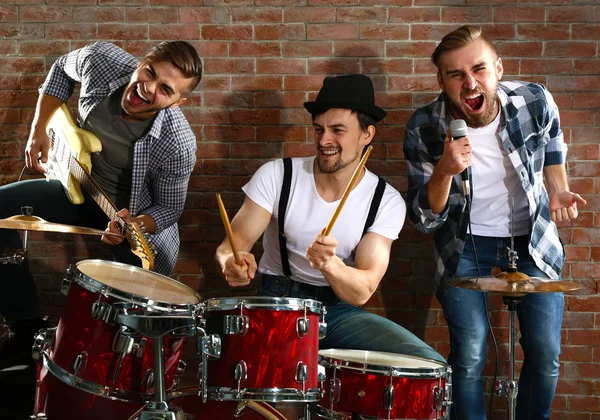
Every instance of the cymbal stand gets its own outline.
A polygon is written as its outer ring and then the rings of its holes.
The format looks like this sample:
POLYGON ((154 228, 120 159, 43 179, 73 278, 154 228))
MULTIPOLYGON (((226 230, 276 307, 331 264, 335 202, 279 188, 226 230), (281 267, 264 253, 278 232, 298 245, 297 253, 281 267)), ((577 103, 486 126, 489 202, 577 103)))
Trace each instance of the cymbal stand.
MULTIPOLYGON (((27 245, 28 235, 28 231, 25 229, 23 239, 23 248, 21 249, 11 250, 9 255, 4 254, 0 256, 0 264, 22 264, 26 257, 27 245)), ((30 206, 22 206, 21 211, 22 215, 29 216, 33 215, 33 208, 30 206)))
POLYGON ((516 332, 516 309, 518 304, 522 301, 522 297, 518 296, 503 296, 503 300, 509 312, 509 338, 508 342, 509 346, 508 351, 508 379, 504 380, 497 380, 495 387, 496 394, 500 396, 505 396, 508 401, 509 409, 508 416, 509 420, 514 420, 516 417, 516 401, 518 393, 518 384, 514 377, 515 367, 515 354, 516 332))
MULTIPOLYGON (((516 314, 517 306, 522 300, 523 296, 503 296, 503 301, 509 312, 508 365, 507 380, 497 380, 495 387, 496 394, 507 398, 509 407, 508 414, 509 420, 516 420, 516 406, 518 391, 518 384, 514 377, 515 367, 516 320, 516 314)), ((518 273, 516 261, 518 257, 514 247, 514 230, 511 229, 511 247, 507 248, 509 261, 507 271, 509 273, 518 273)), ((513 197, 511 209, 511 228, 513 227, 514 199, 513 197)))
POLYGON ((181 409, 173 409, 166 397, 165 372, 164 359, 164 336, 170 333, 177 331, 177 335, 196 335, 196 330, 195 319, 192 317, 181 316, 123 315, 119 315, 117 325, 121 325, 134 330, 153 340, 154 364, 154 400, 147 403, 143 411, 140 412, 138 420, 176 420, 184 418, 181 409))

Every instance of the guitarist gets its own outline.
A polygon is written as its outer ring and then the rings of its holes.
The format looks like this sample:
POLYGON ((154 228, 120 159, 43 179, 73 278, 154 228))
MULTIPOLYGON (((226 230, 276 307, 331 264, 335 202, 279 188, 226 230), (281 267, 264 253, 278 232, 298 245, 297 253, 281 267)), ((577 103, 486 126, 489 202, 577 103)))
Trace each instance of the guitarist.
MULTIPOLYGON (((111 43, 94 43, 60 57, 54 64, 41 88, 25 153, 27 167, 39 173, 45 172, 42 164, 47 162, 51 143, 46 131, 48 123, 54 113, 73 93, 76 85, 80 86, 78 102, 79 126, 96 134, 102 144, 102 152, 92 155, 92 173, 97 183, 120 211, 116 214, 125 220, 143 224, 157 250, 154 269, 164 275, 170 275, 177 260, 179 241, 177 222, 183 210, 189 179, 195 164, 196 141, 194 133, 179 107, 187 100, 200 81, 202 64, 195 49, 188 43, 181 41, 167 41, 154 46, 140 61, 111 43)), ((25 261, 22 265, 0 264, 0 310, 11 330, 0 339, 0 369, 29 361, 33 334, 44 326, 34 280, 25 261)), ((32 205, 35 215, 52 222, 104 229, 120 232, 117 222, 111 221, 86 192, 84 204, 75 206, 68 199, 59 180, 36 179, 0 186, 0 218, 6 218, 20 213, 20 206, 32 205)), ((138 265, 140 260, 129 251, 129 246, 113 238, 104 237, 104 241, 113 245, 113 253, 117 261, 138 265)), ((16 231, 0 230, 0 254, 6 248, 22 248, 20 236, 16 231)))

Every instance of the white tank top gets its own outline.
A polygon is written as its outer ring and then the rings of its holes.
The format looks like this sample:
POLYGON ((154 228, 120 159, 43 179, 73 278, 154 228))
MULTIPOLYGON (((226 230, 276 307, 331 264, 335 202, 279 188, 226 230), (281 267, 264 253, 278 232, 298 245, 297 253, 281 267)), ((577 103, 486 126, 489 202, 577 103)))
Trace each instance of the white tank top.
POLYGON ((473 192, 473 199, 471 207, 471 214, 472 234, 480 236, 503 237, 509 237, 513 232, 515 236, 529 234, 529 209, 526 194, 521 184, 519 177, 501 143, 498 134, 500 125, 501 113, 498 114, 494 121, 485 127, 477 128, 468 128, 467 135, 471 142, 473 158, 471 187, 473 192), (514 227, 511 228, 511 208, 512 198, 514 198, 514 227))

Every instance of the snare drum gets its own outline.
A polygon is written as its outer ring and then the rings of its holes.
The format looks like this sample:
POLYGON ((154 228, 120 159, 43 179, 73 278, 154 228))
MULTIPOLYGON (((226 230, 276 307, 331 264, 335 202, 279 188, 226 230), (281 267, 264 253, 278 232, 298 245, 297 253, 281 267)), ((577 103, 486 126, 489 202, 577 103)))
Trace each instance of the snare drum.
MULTIPOLYGON (((115 326, 118 315, 123 314, 154 315, 164 317, 174 315, 195 317, 200 305, 200 297, 195 291, 172 279, 150 271, 124 264, 100 260, 83 260, 70 268, 68 278, 63 281, 63 292, 68 296, 57 328, 37 336, 34 352, 41 353, 44 366, 50 374, 68 385, 98 396, 127 401, 145 401, 153 391, 154 376, 152 340, 123 326, 115 326)), ((165 336, 164 346, 166 387, 171 388, 186 365, 180 359, 188 332, 178 336, 165 336)), ((53 398, 52 389, 48 389, 46 398, 53 398)), ((40 400, 39 406, 42 410, 45 402, 40 400)))
POLYGON ((324 383, 324 396, 319 405, 311 405, 310 410, 315 418, 340 420, 353 419, 357 415, 375 419, 449 419, 449 406, 451 402, 451 368, 446 364, 433 360, 398 354, 371 351, 330 349, 320 351, 320 364, 325 367, 327 379, 324 383))
POLYGON ((317 374, 318 368, 318 344, 320 332, 324 330, 325 324, 319 320, 324 317, 324 309, 319 301, 292 298, 254 297, 209 299, 203 308, 207 334, 202 339, 202 370, 201 393, 204 399, 227 400, 297 401, 302 402, 317 401, 320 393, 317 374))
MULTIPOLYGON (((239 418, 246 420, 259 420, 263 419, 272 420, 286 420, 282 414, 269 405, 263 402, 244 401, 239 403, 230 401, 207 401, 204 404, 198 394, 196 387, 187 387, 171 393, 168 398, 173 410, 182 409, 185 420, 233 420, 239 418)), ((141 408, 131 419, 137 419, 142 410, 141 408)))

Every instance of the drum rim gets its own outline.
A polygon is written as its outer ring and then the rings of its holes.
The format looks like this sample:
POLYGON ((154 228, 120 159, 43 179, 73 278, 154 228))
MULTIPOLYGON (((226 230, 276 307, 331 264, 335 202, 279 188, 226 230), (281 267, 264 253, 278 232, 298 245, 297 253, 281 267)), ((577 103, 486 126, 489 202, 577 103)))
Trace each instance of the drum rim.
POLYGON ((356 371, 372 374, 399 377, 414 377, 436 379, 446 377, 451 371, 448 364, 434 359, 430 359, 411 355, 387 352, 350 349, 325 349, 318 351, 319 359, 319 364, 327 368, 332 368, 341 370, 356 371), (372 353, 379 354, 383 354, 394 357, 400 356, 411 359, 424 361, 439 365, 436 367, 406 367, 376 364, 371 361, 367 362, 350 361, 337 356, 325 355, 321 354, 328 351, 341 351, 359 354, 372 353), (335 361, 340 362, 336 364, 335 361))
POLYGON ((207 390, 208 399, 218 401, 254 401, 277 402, 317 402, 321 397, 321 392, 320 388, 310 388, 304 392, 295 388, 244 388, 240 389, 227 387, 208 387, 207 390))
POLYGON ((48 372, 50 374, 65 384, 90 394, 117 401, 130 402, 143 402, 152 394, 142 393, 137 393, 133 391, 123 390, 118 388, 106 386, 81 378, 68 372, 53 361, 45 349, 40 355, 42 357, 44 366, 48 372))
POLYGON ((319 301, 311 299, 307 299, 288 297, 252 296, 241 296, 237 297, 227 297, 207 299, 204 303, 204 311, 218 311, 239 309, 240 303, 244 303, 244 307, 248 309, 261 309, 284 310, 294 311, 307 309, 312 312, 321 314, 324 310, 323 304, 319 301))
POLYGON ((116 298, 120 300, 140 305, 144 307, 159 310, 193 312, 200 306, 202 301, 200 294, 186 285, 166 276, 138 267, 118 262, 95 259, 87 259, 75 262, 71 277, 75 283, 87 290, 93 292, 116 298), (100 265, 105 264, 116 266, 133 271, 147 272, 159 276, 176 283, 178 287, 190 292, 199 302, 193 303, 175 303, 164 301, 156 300, 146 296, 137 295, 133 293, 123 291, 113 286, 109 286, 91 277, 84 273, 79 269, 79 265, 84 263, 91 263, 100 265))

